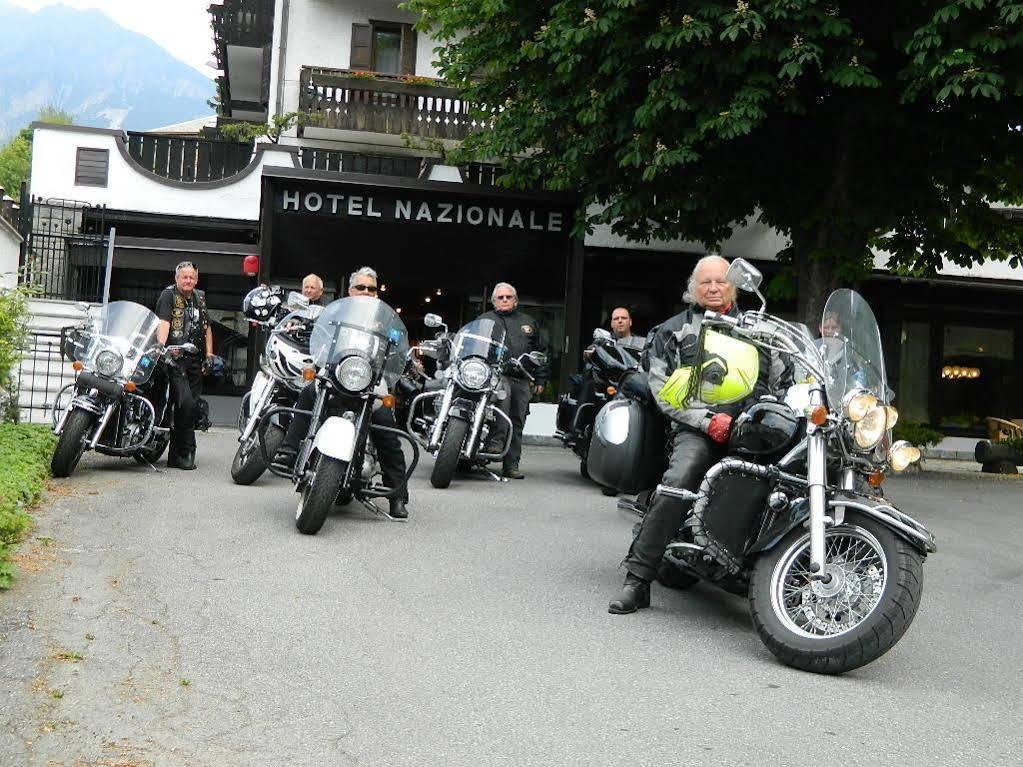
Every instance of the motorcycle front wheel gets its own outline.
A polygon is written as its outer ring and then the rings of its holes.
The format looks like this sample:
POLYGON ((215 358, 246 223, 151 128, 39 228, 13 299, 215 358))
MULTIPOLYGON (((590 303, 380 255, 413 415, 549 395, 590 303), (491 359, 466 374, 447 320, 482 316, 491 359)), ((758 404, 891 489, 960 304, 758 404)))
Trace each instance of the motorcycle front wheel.
MULTIPOLYGON (((264 451, 259 442, 259 431, 254 429, 249 438, 239 443, 231 467, 231 475, 234 482, 241 485, 249 485, 256 481, 266 470, 268 462, 264 456, 264 451)), ((284 438, 284 430, 275 424, 270 424, 264 433, 265 445, 265 455, 272 459, 284 438)))
POLYGON ((302 534, 315 535, 322 527, 338 493, 347 469, 348 463, 320 454, 314 459, 315 463, 307 473, 296 512, 296 527, 302 534))
POLYGON ((464 441, 470 424, 461 418, 451 417, 448 422, 440 447, 437 454, 431 476, 431 483, 433 487, 442 489, 448 487, 456 470, 464 441))
POLYGON ((51 460, 51 472, 54 477, 62 478, 70 476, 78 464, 85 450, 85 442, 94 425, 95 415, 87 410, 75 409, 70 413, 65 421, 60 437, 51 460))
POLYGON ((815 673, 841 674, 874 661, 897 643, 913 620, 921 598, 923 582, 923 558, 919 551, 884 525, 867 516, 848 510, 843 524, 827 529, 825 540, 825 581, 810 579, 810 536, 801 526, 770 551, 760 557, 753 567, 749 590, 752 619, 763 642, 783 664, 815 673))

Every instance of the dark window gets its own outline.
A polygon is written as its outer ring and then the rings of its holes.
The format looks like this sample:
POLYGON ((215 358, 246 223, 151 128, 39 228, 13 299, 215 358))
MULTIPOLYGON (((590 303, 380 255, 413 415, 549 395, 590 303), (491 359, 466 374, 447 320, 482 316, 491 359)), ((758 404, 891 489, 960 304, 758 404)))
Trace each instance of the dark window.
POLYGON ((75 185, 99 186, 106 187, 108 182, 109 158, 109 151, 105 149, 87 148, 79 147, 77 153, 75 171, 75 185))
POLYGON ((416 34, 411 25, 385 22, 372 21, 367 24, 353 24, 350 69, 367 70, 393 75, 415 73, 416 51, 416 34))

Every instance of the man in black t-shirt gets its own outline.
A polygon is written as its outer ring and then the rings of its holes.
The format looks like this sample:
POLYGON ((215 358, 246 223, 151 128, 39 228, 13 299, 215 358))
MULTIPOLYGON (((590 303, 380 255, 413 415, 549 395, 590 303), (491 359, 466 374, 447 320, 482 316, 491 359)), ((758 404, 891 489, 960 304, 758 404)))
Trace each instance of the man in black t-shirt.
POLYGON ((201 394, 203 369, 212 363, 213 352, 212 333, 208 319, 204 292, 196 289, 198 270, 191 262, 182 262, 175 268, 175 284, 164 289, 157 301, 155 312, 160 321, 157 331, 158 342, 168 345, 179 345, 190 342, 198 348, 194 354, 180 354, 171 359, 168 368, 174 411, 174 421, 170 439, 167 463, 168 467, 188 470, 195 469, 195 428, 197 401, 201 394))

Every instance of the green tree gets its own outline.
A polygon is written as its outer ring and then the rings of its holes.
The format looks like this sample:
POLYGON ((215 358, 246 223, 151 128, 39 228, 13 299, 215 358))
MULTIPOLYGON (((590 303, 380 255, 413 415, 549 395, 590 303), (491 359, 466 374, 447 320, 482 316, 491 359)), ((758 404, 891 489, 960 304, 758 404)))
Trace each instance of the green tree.
MULTIPOLYGON (((0 149, 0 188, 4 188, 9 196, 17 199, 21 183, 29 178, 31 159, 32 129, 26 128, 21 130, 0 149)), ((73 120, 72 115, 49 106, 40 111, 37 121, 55 124, 71 124, 73 120)))
POLYGON ((252 143, 256 138, 266 137, 272 143, 277 144, 282 134, 296 126, 303 126, 317 125, 323 122, 323 117, 319 114, 297 111, 278 115, 273 115, 267 124, 244 122, 232 123, 220 126, 219 131, 222 136, 229 140, 245 143, 252 143))
POLYGON ((775 291, 798 289, 800 316, 815 323, 830 288, 856 280, 873 266, 870 247, 891 253, 890 267, 918 274, 934 273, 945 259, 965 266, 986 259, 1021 259, 1022 232, 988 203, 1023 200, 1023 3, 1006 0, 894 0, 890 2, 815 0, 560 0, 410 0, 403 6, 422 15, 421 26, 448 45, 437 50, 439 69, 492 123, 463 144, 465 151, 506 163, 505 184, 581 191, 585 203, 601 203, 603 212, 578 226, 607 222, 619 233, 640 241, 684 236, 714 246, 727 237, 735 223, 753 217, 789 236, 792 245, 779 255, 789 268, 775 291))

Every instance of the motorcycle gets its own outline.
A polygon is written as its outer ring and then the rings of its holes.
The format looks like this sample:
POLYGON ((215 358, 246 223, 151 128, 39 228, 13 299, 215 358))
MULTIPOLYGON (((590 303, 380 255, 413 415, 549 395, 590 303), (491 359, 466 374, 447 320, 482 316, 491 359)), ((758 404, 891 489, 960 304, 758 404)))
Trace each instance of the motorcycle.
MULTIPOLYGON (((806 374, 786 390, 784 399, 765 396, 733 420, 728 455, 708 470, 697 492, 656 484, 664 466, 664 426, 648 388, 644 398, 639 387, 605 406, 596 419, 589 466, 594 478, 628 492, 653 487, 653 494, 689 501, 693 505, 678 535, 667 550, 657 579, 667 586, 685 588, 702 579, 748 598, 754 624, 762 641, 783 664, 816 673, 839 674, 872 662, 892 648, 910 626, 922 597, 923 561, 937 550, 933 534, 886 499, 881 488, 886 471, 902 471, 920 458, 920 451, 905 441, 891 442, 890 431, 898 418, 887 383, 878 326, 868 303, 853 290, 837 290, 828 300, 824 314, 839 322, 845 333, 818 342, 802 327, 767 313, 758 269, 737 258, 727 273, 732 284, 761 298, 761 308, 733 318, 707 310, 699 344, 706 350, 710 334, 721 334, 731 343, 748 344, 759 354, 775 353, 806 374)), ((705 356, 690 377, 691 391, 704 385, 722 359, 705 356)), ((719 372, 729 375, 727 361, 719 372)))
MULTIPOLYGON (((380 470, 369 436, 371 430, 389 431, 412 446, 413 456, 402 484, 408 481, 418 461, 418 447, 404 431, 371 423, 374 406, 394 407, 394 396, 388 393, 404 369, 408 352, 407 332, 399 316, 388 306, 374 297, 345 297, 328 305, 315 321, 310 340, 310 351, 314 366, 302 371, 306 381, 315 381, 316 395, 311 412, 283 406, 273 406, 260 414, 258 428, 261 434, 274 423, 274 417, 284 413, 310 415, 309 431, 301 443, 294 468, 287 474, 271 463, 270 472, 292 479, 300 496, 296 512, 296 527, 304 534, 315 534, 321 529, 333 504, 345 505, 356 498, 374 512, 383 514, 371 503, 374 498, 392 498, 402 491, 404 487, 386 487, 377 480, 380 470)), ((266 463, 270 464, 265 438, 260 439, 266 463)))
POLYGON ((587 459, 594 420, 598 411, 617 392, 618 384, 624 375, 639 370, 639 353, 615 343, 613 335, 602 327, 593 331, 593 342, 585 370, 582 374, 573 375, 572 392, 560 395, 557 413, 555 437, 580 458, 580 474, 585 479, 591 479, 587 467, 587 459))
POLYGON ((168 376, 162 368, 165 355, 195 354, 199 351, 193 343, 165 347, 157 341, 158 318, 150 309, 130 301, 116 301, 90 310, 82 326, 64 329, 62 333, 62 352, 72 361, 77 380, 58 391, 53 412, 53 431, 60 437, 51 460, 51 473, 56 477, 70 477, 87 449, 118 457, 132 457, 140 464, 151 465, 163 454, 169 442, 172 413, 168 376))
POLYGON ((309 347, 311 322, 321 313, 322 307, 309 305, 308 300, 301 293, 291 292, 285 300, 279 288, 259 287, 250 292, 243 301, 243 310, 249 321, 270 330, 260 360, 260 369, 256 374, 249 392, 243 397, 239 412, 239 442, 231 467, 231 477, 236 484, 250 485, 263 475, 268 465, 267 456, 273 456, 282 441, 290 419, 288 413, 278 413, 262 432, 256 428, 264 414, 273 407, 293 407, 306 382, 302 372, 314 366, 309 347), (259 444, 261 433, 266 444, 259 444))
MULTIPOLYGON (((502 373, 512 369, 533 380, 529 367, 544 365, 547 356, 540 352, 532 352, 508 360, 504 328, 492 319, 477 319, 462 327, 453 339, 447 340, 446 327, 439 316, 431 314, 423 318, 428 327, 445 327, 445 332, 429 351, 449 363, 439 374, 446 383, 442 388, 427 389, 412 400, 406 423, 407 430, 435 459, 430 482, 436 488, 448 488, 457 468, 486 467, 486 463, 502 460, 512 443, 512 420, 495 404, 506 396, 502 382, 502 373), (502 444, 488 450, 488 438, 493 435, 500 421, 507 426, 502 444)), ((501 480, 495 473, 488 472, 493 479, 501 480)))

